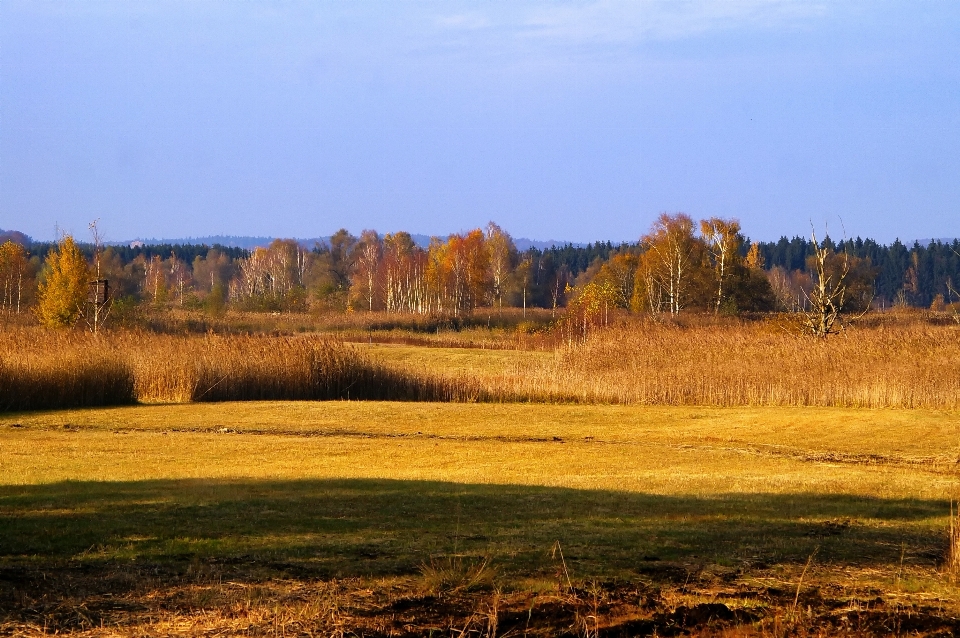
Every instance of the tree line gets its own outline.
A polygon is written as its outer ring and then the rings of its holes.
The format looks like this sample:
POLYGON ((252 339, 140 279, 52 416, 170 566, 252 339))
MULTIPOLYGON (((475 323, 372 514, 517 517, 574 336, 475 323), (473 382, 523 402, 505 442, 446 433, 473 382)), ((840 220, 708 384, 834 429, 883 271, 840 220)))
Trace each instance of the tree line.
POLYGON ((427 246, 418 245, 407 232, 381 234, 369 229, 356 236, 344 229, 310 248, 283 238, 255 250, 198 245, 101 246, 98 242, 82 244, 66 236, 55 244, 31 243, 24 235, 8 233, 0 249, 0 310, 9 313, 35 312, 46 324, 75 325, 84 316, 91 279, 107 279, 112 302, 123 306, 182 307, 220 313, 228 307, 275 312, 317 310, 459 315, 478 308, 535 307, 559 310, 570 327, 582 331, 607 320, 614 310, 674 315, 691 310, 726 314, 809 310, 812 293, 821 279, 843 276, 842 309, 856 311, 875 305, 903 305, 940 308, 960 300, 960 242, 883 246, 871 240, 781 239, 777 242, 750 242, 736 220, 713 218, 697 221, 683 214, 661 215, 637 243, 602 242, 519 251, 510 235, 496 224, 431 240, 427 246))
MULTIPOLYGON (((953 291, 960 288, 960 239, 954 239, 951 244, 933 240, 926 246, 916 242, 909 247, 898 240, 889 245, 882 245, 871 239, 842 240, 835 243, 828 236, 822 244, 835 252, 848 254, 864 263, 875 273, 874 290, 876 299, 888 305, 905 305, 928 308, 957 298, 953 291)), ((804 272, 808 261, 815 251, 810 239, 798 237, 789 240, 783 236, 778 242, 759 243, 760 250, 768 267, 790 273, 804 272)))

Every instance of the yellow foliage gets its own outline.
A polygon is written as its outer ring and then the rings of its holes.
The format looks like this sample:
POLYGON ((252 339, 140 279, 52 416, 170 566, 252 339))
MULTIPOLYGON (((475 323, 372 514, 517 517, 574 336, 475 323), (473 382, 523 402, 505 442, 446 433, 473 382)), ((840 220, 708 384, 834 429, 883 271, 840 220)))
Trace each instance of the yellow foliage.
POLYGON ((74 325, 81 316, 86 297, 90 275, 87 261, 71 236, 67 235, 60 241, 57 249, 50 251, 45 262, 46 275, 38 287, 39 301, 37 310, 41 323, 50 327, 64 327, 74 325))
POLYGON ((0 246, 0 308, 9 311, 14 310, 19 313, 21 304, 24 281, 28 269, 26 252, 23 247, 18 244, 8 240, 0 246))

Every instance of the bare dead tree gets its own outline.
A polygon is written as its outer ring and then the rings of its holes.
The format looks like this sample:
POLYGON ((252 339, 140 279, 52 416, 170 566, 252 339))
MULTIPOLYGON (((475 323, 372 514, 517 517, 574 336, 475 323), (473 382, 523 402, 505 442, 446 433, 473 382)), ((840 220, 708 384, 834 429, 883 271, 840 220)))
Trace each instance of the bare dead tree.
POLYGON ((947 279, 947 288, 949 296, 948 301, 954 297, 959 301, 955 304, 951 303, 952 311, 952 317, 956 323, 960 324, 960 293, 954 288, 950 279, 947 279))
POLYGON ((810 309, 803 312, 803 324, 815 337, 824 338, 842 330, 840 314, 846 298, 847 286, 846 278, 849 273, 849 260, 844 252, 840 257, 840 272, 831 273, 828 267, 829 247, 819 245, 814 228, 811 233, 814 250, 814 282, 810 293, 804 293, 810 309))
POLYGON ((93 221, 88 225, 94 244, 94 281, 89 282, 89 288, 88 303, 91 307, 91 313, 81 312, 93 333, 97 334, 100 328, 104 325, 112 307, 112 301, 108 282, 101 278, 101 256, 103 241, 103 234, 99 226, 99 218, 93 221))

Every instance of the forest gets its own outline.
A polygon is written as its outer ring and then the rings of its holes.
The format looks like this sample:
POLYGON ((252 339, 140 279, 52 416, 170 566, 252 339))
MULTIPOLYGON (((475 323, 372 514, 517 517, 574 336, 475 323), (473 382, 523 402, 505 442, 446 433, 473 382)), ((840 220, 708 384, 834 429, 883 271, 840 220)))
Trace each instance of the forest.
POLYGON ((0 232, 0 308, 7 313, 35 313, 44 324, 73 326, 84 315, 89 280, 107 280, 112 314, 119 322, 138 308, 178 307, 218 314, 228 309, 271 312, 342 311, 456 316, 481 308, 543 308, 578 316, 583 323, 604 321, 608 312, 618 309, 639 313, 712 312, 726 314, 805 311, 818 275, 814 264, 818 246, 825 251, 825 276, 845 278, 844 310, 906 306, 955 311, 960 300, 960 240, 907 246, 898 241, 886 246, 869 239, 840 240, 795 237, 774 242, 750 242, 737 221, 713 218, 696 222, 685 214, 661 215, 636 243, 601 242, 519 251, 509 233, 493 222, 481 229, 431 239, 428 246, 419 246, 408 232, 382 234, 366 229, 358 238, 343 228, 326 240, 307 247, 292 239, 275 239, 267 246, 250 250, 213 245, 103 245, 65 236, 57 243, 33 242, 20 232, 0 232))

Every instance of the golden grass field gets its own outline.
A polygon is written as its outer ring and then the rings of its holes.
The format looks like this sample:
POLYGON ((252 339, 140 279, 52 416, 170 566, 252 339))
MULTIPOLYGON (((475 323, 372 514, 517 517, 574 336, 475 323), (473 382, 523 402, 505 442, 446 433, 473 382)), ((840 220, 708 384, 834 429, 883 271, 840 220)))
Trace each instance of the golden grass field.
POLYGON ((405 332, 367 317, 331 333, 177 335, 127 331, 93 335, 8 325, 0 335, 0 635, 169 636, 546 636, 721 635, 725 636, 954 635, 960 632, 960 574, 950 561, 950 507, 960 488, 960 328, 912 317, 882 316, 824 342, 797 335, 777 321, 694 320, 621 323, 581 343, 540 350, 503 326, 469 328, 470 334, 405 332))
POLYGON ((335 401, 153 405, 10 415, 0 419, 4 577, 18 576, 23 599, 4 599, 7 632, 37 633, 47 627, 95 635, 277 634, 281 625, 289 635, 399 635, 470 627, 479 635, 489 630, 492 600, 496 597, 498 635, 522 635, 520 617, 533 608, 528 635, 619 635, 676 629, 784 635, 850 630, 870 634, 907 627, 923 632, 954 631, 960 611, 959 591, 944 569, 950 499, 960 492, 960 414, 951 411, 814 408, 732 408, 358 402, 335 401), (42 605, 31 570, 60 571, 59 605, 42 605), (694 616, 723 604, 717 623, 694 616), (486 560, 486 569, 474 587, 463 585, 486 560), (99 586, 84 582, 84 573, 102 575, 99 586), (559 542, 567 573, 553 550, 559 542))

